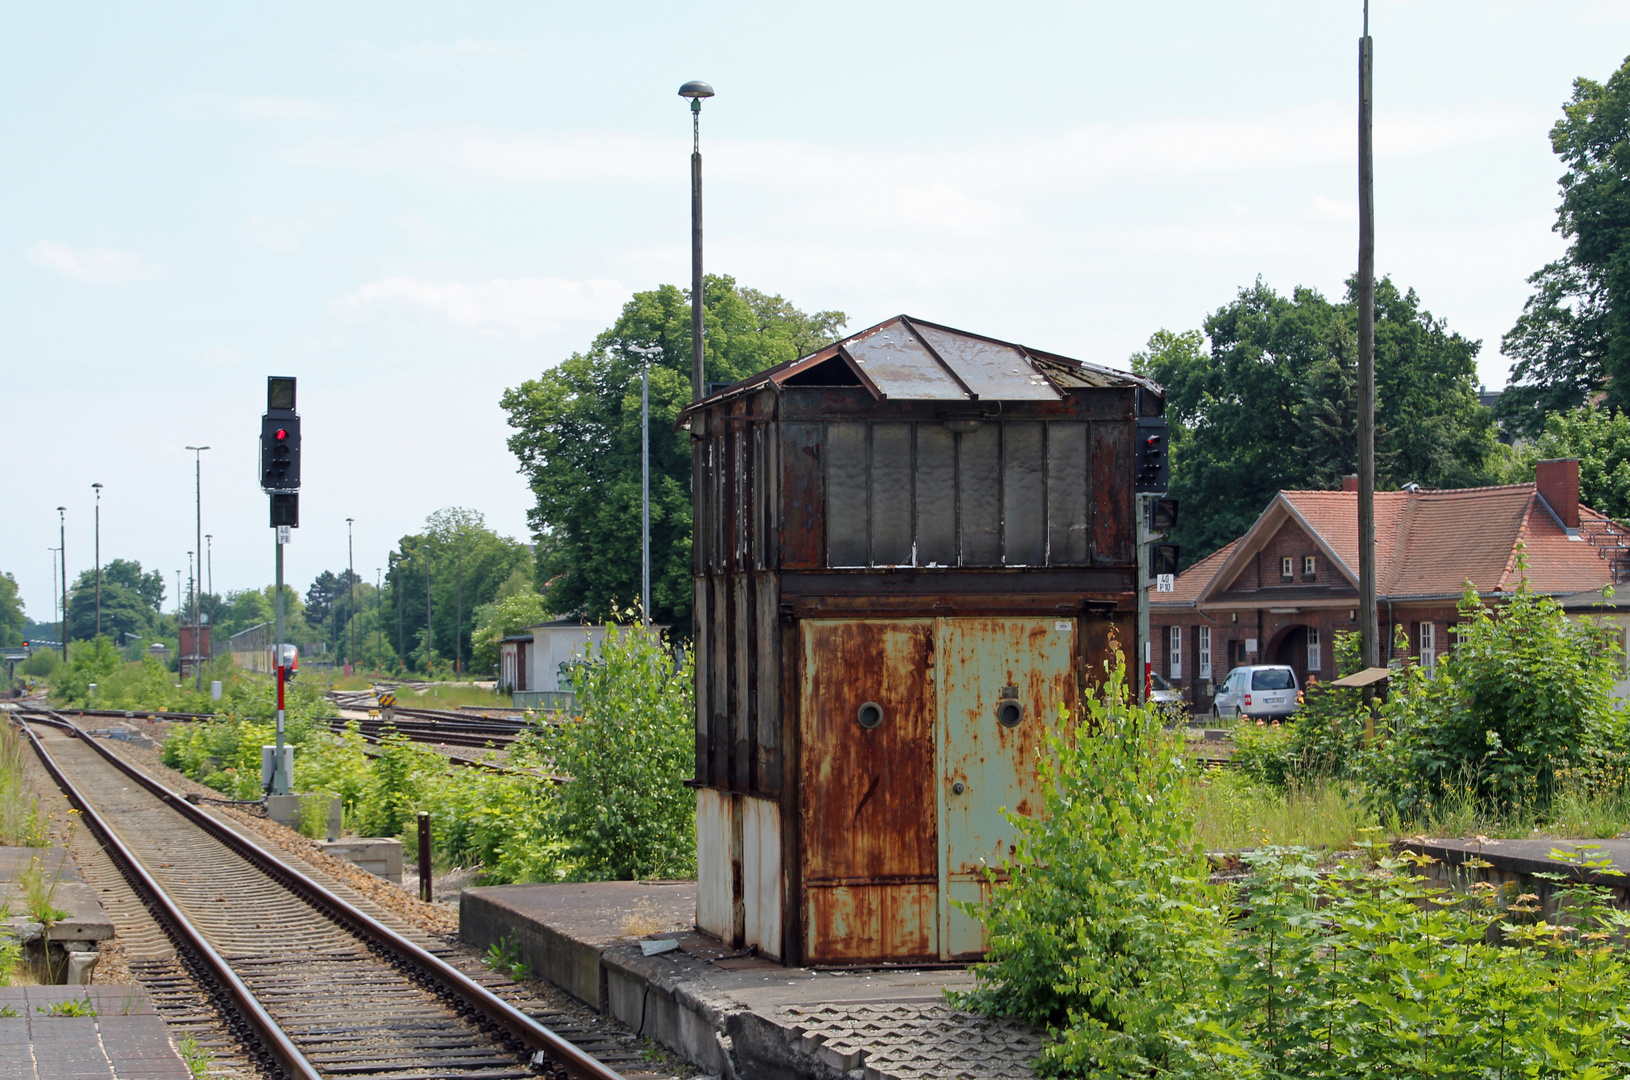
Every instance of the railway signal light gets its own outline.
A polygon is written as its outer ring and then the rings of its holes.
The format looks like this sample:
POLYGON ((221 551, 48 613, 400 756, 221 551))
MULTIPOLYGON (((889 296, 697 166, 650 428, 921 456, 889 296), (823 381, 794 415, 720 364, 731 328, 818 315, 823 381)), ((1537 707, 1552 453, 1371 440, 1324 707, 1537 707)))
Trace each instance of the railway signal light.
POLYGON ((1159 534, 1168 533, 1176 529, 1178 517, 1178 500, 1169 498, 1148 500, 1148 528, 1151 533, 1159 534))
POLYGON ((261 446, 261 488, 268 493, 288 493, 297 491, 300 486, 300 460, 301 454, 300 419, 294 408, 296 380, 288 377, 270 377, 268 381, 267 410, 262 419, 261 446))
POLYGON ((1134 491, 1140 493, 1165 493, 1169 482, 1168 424, 1164 417, 1140 417, 1136 419, 1135 438, 1134 491))
POLYGON ((1179 553, 1179 546, 1175 544, 1162 543, 1150 545, 1150 561, 1149 572, 1151 577, 1158 578, 1163 575, 1174 575, 1178 573, 1179 553))

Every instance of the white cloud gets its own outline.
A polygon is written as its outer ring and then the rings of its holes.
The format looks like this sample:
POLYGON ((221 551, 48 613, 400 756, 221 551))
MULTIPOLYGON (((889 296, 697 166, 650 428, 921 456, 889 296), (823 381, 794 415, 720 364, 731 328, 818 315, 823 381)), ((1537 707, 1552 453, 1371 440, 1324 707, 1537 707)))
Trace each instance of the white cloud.
POLYGON ((26 249, 25 258, 28 262, 51 269, 74 280, 99 284, 120 284, 157 278, 162 274, 161 268, 137 254, 104 248, 77 249, 57 242, 41 240, 26 249))
POLYGON ((1316 195, 1305 213, 1307 217, 1338 220, 1357 220, 1357 203, 1350 201, 1333 199, 1323 195, 1316 195))
POLYGON ((982 232, 999 225, 1014 224, 1020 216, 1014 211, 972 198, 945 183, 935 182, 924 187, 906 186, 896 190, 897 213, 900 218, 915 225, 937 231, 982 232))
POLYGON ((304 220, 286 221, 276 221, 255 216, 250 218, 250 230, 255 243, 271 250, 286 253, 296 250, 300 245, 304 236, 310 229, 309 223, 304 220))
POLYGON ((572 281, 556 278, 533 278, 495 279, 482 283, 434 282, 399 276, 368 283, 334 302, 334 312, 346 318, 369 319, 375 310, 403 305, 439 314, 455 324, 486 336, 533 341, 568 324, 586 322, 601 326, 611 320, 631 293, 621 283, 609 280, 572 281))

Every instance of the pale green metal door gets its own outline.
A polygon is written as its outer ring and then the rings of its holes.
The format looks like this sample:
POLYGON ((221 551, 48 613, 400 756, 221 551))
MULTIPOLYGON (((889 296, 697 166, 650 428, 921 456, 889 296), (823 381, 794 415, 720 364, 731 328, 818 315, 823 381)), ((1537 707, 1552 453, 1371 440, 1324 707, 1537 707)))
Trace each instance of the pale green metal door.
POLYGON ((967 958, 985 951, 983 927, 950 901, 978 901, 985 889, 984 867, 998 867, 1012 851, 1014 830, 1002 810, 1032 817, 1042 809, 1036 765, 1045 745, 1044 732, 1058 723, 1058 708, 1076 709, 1076 622, 1073 618, 939 618, 935 636, 939 722, 937 764, 939 824, 940 924, 939 942, 942 960, 967 958))

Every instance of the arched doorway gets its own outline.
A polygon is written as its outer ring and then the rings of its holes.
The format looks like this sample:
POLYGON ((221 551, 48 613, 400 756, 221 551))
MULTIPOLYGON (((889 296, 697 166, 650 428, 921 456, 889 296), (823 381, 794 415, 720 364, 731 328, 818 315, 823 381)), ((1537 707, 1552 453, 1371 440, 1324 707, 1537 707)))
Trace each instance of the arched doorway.
POLYGON ((1308 639, 1308 629, 1306 625, 1297 624, 1286 628, 1281 632, 1268 654, 1271 658, 1270 663, 1286 665, 1293 667, 1300 686, 1305 686, 1307 681, 1308 639))

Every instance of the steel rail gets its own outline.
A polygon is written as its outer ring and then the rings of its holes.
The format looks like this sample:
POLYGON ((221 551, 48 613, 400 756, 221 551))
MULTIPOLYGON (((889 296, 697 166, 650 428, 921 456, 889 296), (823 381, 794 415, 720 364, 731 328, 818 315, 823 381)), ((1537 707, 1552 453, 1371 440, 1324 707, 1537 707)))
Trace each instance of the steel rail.
MULTIPOLYGON (((155 906, 185 947, 199 957, 233 1000, 237 1008, 273 1057, 296 1080, 323 1080, 319 1072, 289 1038, 247 986, 99 814, 44 747, 36 734, 24 724, 21 728, 31 742, 40 761, 79 812, 82 819, 136 885, 155 906)), ((91 740, 80 738, 89 745, 95 745, 91 740)))
POLYGON ((622 1080, 618 1073, 499 997, 467 975, 407 939, 288 864, 276 858, 88 736, 72 722, 49 710, 33 710, 26 715, 46 715, 55 726, 65 728, 114 766, 206 832, 310 904, 373 945, 405 961, 481 1014, 483 1018, 507 1031, 527 1047, 542 1054, 576 1080, 622 1080))

